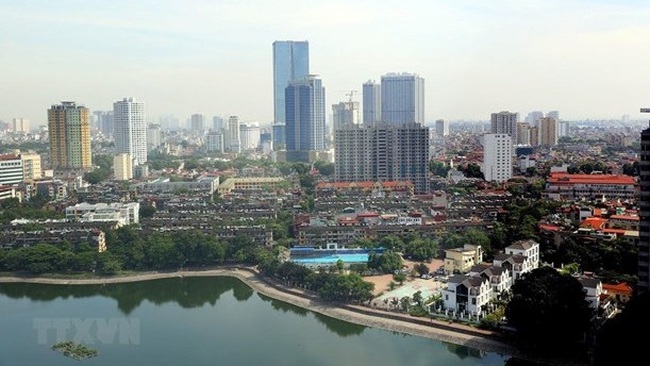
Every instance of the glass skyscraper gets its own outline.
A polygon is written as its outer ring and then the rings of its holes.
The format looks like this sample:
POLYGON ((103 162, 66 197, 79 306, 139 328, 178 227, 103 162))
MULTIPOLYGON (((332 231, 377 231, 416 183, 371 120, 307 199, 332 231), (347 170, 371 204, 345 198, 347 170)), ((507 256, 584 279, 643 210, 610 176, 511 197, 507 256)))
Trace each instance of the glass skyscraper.
POLYGON ((295 161, 308 161, 310 151, 324 151, 326 140, 326 124, 325 91, 321 80, 311 75, 301 80, 292 81, 285 90, 286 124, 286 139, 287 159, 295 161))
POLYGON ((383 122, 400 125, 410 123, 415 123, 424 124, 424 79, 415 74, 402 73, 400 74, 390 73, 381 77, 381 118, 383 122))
POLYGON ((307 41, 275 41, 273 44, 273 76, 274 98, 274 123, 283 123, 286 121, 285 110, 285 89, 289 86, 290 82, 306 78, 309 74, 309 45, 307 41))

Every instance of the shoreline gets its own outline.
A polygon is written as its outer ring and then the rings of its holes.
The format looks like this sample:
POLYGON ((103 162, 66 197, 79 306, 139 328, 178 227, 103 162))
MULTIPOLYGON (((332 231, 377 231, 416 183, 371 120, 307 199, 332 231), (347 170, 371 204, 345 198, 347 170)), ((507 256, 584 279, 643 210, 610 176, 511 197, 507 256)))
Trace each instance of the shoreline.
POLYGON ((86 285, 111 284, 147 281, 170 278, 197 277, 235 277, 262 295, 327 316, 343 321, 359 325, 416 336, 473 348, 488 352, 494 352, 506 356, 521 357, 519 351, 513 346, 497 339, 492 332, 460 324, 434 320, 429 322, 428 318, 416 318, 403 314, 384 311, 364 306, 348 305, 339 305, 326 302, 313 295, 300 290, 288 287, 266 278, 253 269, 248 267, 227 268, 170 272, 156 272, 114 277, 79 279, 36 277, 4 276, 0 277, 0 283, 26 283, 60 285, 86 285))

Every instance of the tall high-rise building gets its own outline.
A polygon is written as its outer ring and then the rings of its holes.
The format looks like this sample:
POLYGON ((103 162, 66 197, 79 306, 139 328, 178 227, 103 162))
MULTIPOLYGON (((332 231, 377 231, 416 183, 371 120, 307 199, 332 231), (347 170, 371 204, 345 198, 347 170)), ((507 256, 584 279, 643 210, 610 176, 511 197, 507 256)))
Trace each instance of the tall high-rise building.
POLYGON ((374 81, 370 80, 363 84, 362 91, 363 123, 367 125, 374 125, 381 122, 381 85, 374 81))
POLYGON ((549 111, 546 115, 546 117, 554 118, 555 120, 559 122, 560 120, 559 115, 559 111, 549 111))
POLYGON ((569 136, 569 122, 567 121, 559 121, 558 119, 558 138, 560 137, 569 136))
POLYGON ((230 116, 228 120, 228 131, 226 141, 227 139, 227 145, 230 152, 236 153, 240 153, 241 151, 240 129, 238 116, 230 116))
POLYGON ((312 74, 304 79, 291 82, 285 90, 286 114, 286 138, 287 160, 292 161, 309 161, 309 151, 324 151, 326 143, 325 89, 322 85, 322 80, 312 74))
POLYGON ((439 119, 435 121, 435 132, 437 136, 448 136, 449 134, 449 122, 445 120, 441 119, 439 119))
POLYGON ((241 149, 242 151, 249 150, 253 150, 258 148, 260 143, 260 129, 259 124, 255 123, 241 123, 240 126, 240 137, 241 149))
POLYGON ((273 83, 274 113, 274 123, 284 123, 286 120, 285 110, 286 106, 285 97, 285 90, 291 82, 304 79, 309 76, 309 43, 306 41, 275 41, 273 44, 273 83))
POLYGON ((544 113, 541 111, 531 111, 533 112, 529 112, 525 120, 529 125, 536 127, 538 126, 538 123, 541 118, 544 117, 544 113))
POLYGON ((101 132, 104 136, 108 137, 109 136, 113 136, 114 128, 113 111, 94 111, 93 113, 96 118, 97 127, 101 132))
POLYGON ((429 128, 413 123, 408 124, 382 124, 374 126, 364 125, 350 125, 334 131, 335 155, 335 179, 342 182, 359 181, 408 181, 413 182, 416 194, 422 194, 430 192, 428 177, 429 147, 429 128))
POLYGON ((393 124, 398 124, 415 123, 424 124, 425 120, 424 83, 424 79, 416 74, 402 73, 389 73, 381 77, 381 120, 386 123, 393 124))
POLYGON ((69 169, 88 169, 92 168, 92 162, 90 134, 90 113, 89 109, 81 105, 77 105, 74 101, 65 101, 58 105, 52 105, 48 112, 48 125, 50 148, 50 164, 54 170, 69 169))
POLYGON ((286 148, 286 125, 283 123, 276 123, 272 125, 272 135, 273 143, 272 143, 274 150, 281 150, 286 148))
POLYGON ((147 131, 147 151, 156 150, 162 143, 162 132, 160 124, 149 124, 147 131))
POLYGON ((516 144, 519 145, 529 145, 531 144, 530 133, 530 125, 526 122, 518 122, 517 125, 517 139, 516 144))
POLYGON ((224 136, 222 132, 224 130, 219 130, 217 131, 210 131, 206 136, 206 151, 211 152, 224 153, 224 136))
POLYGON ((355 125, 359 124, 359 102, 350 101, 348 102, 341 102, 332 105, 333 117, 333 128, 337 129, 347 125, 355 125))
POLYGON ((119 153, 114 156, 113 162, 114 178, 120 181, 129 180, 133 178, 133 168, 132 163, 133 159, 129 153, 119 153))
MULTIPOLYGON (((639 165, 639 185, 638 196, 639 218, 638 263, 638 272, 637 293, 641 294, 650 291, 650 127, 641 132, 640 140, 639 165)), ((650 108, 642 108, 641 113, 650 113, 650 108)))
POLYGON ((212 130, 215 131, 220 131, 225 127, 223 118, 219 116, 213 116, 212 123, 212 130))
POLYGON ((114 130, 115 150, 117 154, 124 153, 129 154, 133 160, 133 167, 147 162, 147 132, 145 110, 145 103, 136 101, 134 98, 128 97, 114 103, 113 108, 114 130))
POLYGON ((192 114, 190 120, 190 127, 191 131, 195 132, 200 133, 205 129, 205 116, 201 114, 192 114))
POLYGON ((29 119, 25 118, 14 118, 13 121, 13 130, 16 132, 28 133, 31 130, 30 123, 29 119))
POLYGON ((500 113, 491 113, 491 134, 508 134, 512 137, 512 142, 516 144, 518 140, 518 128, 517 130, 518 115, 517 113, 513 113, 506 111, 501 111, 500 113))
POLYGON ((502 133, 483 134, 484 160, 482 170, 486 181, 504 182, 512 178, 512 139, 511 135, 502 133))
POLYGON ((539 144, 545 146, 553 146, 557 145, 558 138, 557 133, 557 120, 551 117, 542 117, 539 122, 539 144))
POLYGON ((540 145, 539 138, 539 127, 537 126, 530 126, 529 129, 529 141, 531 146, 538 146, 540 145))

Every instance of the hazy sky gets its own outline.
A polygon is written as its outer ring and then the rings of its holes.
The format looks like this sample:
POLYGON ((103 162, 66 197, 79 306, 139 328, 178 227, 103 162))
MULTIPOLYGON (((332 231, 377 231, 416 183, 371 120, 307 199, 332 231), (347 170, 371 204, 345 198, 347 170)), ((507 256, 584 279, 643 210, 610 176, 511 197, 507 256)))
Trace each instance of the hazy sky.
POLYGON ((149 121, 157 121, 159 114, 173 114, 184 122, 193 112, 211 115, 239 115, 242 121, 272 121, 272 42, 276 40, 309 40, 312 73, 320 74, 327 91, 327 106, 347 99, 345 93, 357 89, 356 100, 361 100, 361 84, 389 72, 413 72, 425 77, 427 122, 437 119, 488 119, 491 112, 507 110, 525 115, 532 110, 559 110, 562 119, 640 117, 639 107, 650 106, 650 1, 562 0, 421 0, 330 0, 314 1, 256 0, 129 0, 0 0, 0 118, 8 122, 14 117, 28 117, 34 125, 45 123, 47 107, 62 100, 75 100, 94 110, 110 110, 113 102, 129 95, 145 102, 149 121))

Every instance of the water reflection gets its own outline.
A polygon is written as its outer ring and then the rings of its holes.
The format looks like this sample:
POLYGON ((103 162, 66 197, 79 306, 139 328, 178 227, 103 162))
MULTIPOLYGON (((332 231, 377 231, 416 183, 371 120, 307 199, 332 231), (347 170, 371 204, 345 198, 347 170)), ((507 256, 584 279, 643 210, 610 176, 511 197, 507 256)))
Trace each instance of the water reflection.
POLYGON ((157 305, 174 302, 184 308, 196 308, 204 306, 206 303, 214 306, 222 294, 233 289, 233 296, 238 301, 247 301, 253 294, 253 290, 236 279, 226 277, 217 279, 213 278, 193 277, 195 278, 174 278, 139 282, 103 285, 57 285, 5 283, 0 285, 0 294, 16 299, 27 298, 33 301, 52 301, 56 299, 80 298, 102 296, 115 299, 121 312, 126 315, 132 313, 145 300, 157 305))
MULTIPOLYGON (((362 334, 366 327, 359 325, 341 321, 319 313, 313 312, 315 318, 329 330, 342 337, 354 336, 362 334)), ((304 317, 311 312, 303 308, 286 303, 266 296, 258 293, 260 299, 266 302, 270 302, 271 306, 276 310, 279 310, 283 312, 289 312, 304 317)))
POLYGON ((449 343, 445 343, 448 350, 457 356, 462 360, 468 357, 481 358, 485 357, 487 353, 484 351, 478 349, 470 348, 460 345, 449 343))

